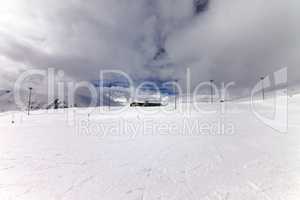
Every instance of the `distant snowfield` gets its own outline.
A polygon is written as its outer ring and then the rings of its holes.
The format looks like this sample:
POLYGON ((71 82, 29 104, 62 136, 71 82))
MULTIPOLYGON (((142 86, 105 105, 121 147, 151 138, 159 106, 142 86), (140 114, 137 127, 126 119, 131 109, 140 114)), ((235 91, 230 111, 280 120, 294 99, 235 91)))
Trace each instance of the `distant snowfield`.
MULTIPOLYGON (((295 96, 289 99, 289 134, 282 134, 267 126, 257 119, 251 111, 249 104, 242 102, 238 103, 228 102, 227 106, 228 112, 224 115, 199 113, 192 109, 188 109, 186 104, 183 112, 173 111, 171 107, 168 113, 159 112, 152 115, 140 112, 136 108, 132 108, 118 115, 110 115, 108 111, 103 114, 91 113, 88 117, 87 110, 81 109, 75 111, 71 109, 67 113, 34 113, 29 117, 24 113, 9 112, 0 114, 0 200, 147 200, 284 200, 299 200, 300 193, 300 96, 295 96)), ((220 104, 211 105, 203 102, 199 107, 210 110, 220 104)), ((271 108, 260 106, 265 111, 271 108)))

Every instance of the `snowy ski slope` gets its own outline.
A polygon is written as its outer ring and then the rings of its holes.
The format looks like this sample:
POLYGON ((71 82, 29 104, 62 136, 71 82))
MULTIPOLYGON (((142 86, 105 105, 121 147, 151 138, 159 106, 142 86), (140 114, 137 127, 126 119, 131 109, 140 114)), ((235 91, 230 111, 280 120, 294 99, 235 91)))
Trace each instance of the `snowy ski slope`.
MULTIPOLYGON (((188 103, 182 103, 183 111, 174 111, 172 105, 166 108, 168 113, 158 112, 151 114, 141 111, 136 108, 130 108, 121 114, 114 114, 106 109, 102 113, 89 109, 72 109, 50 113, 39 113, 35 110, 30 117, 21 112, 8 112, 0 114, 0 200, 152 200, 287 200, 298 200, 300 196, 300 95, 289 98, 289 132, 284 135, 265 125, 252 114, 249 102, 227 102, 227 114, 211 114, 199 113, 192 109, 188 103), (224 125, 226 132, 217 131, 220 123, 224 125)), ((200 103, 201 108, 208 110, 215 110, 221 104, 200 103)), ((269 105, 259 107, 268 113, 269 105)))

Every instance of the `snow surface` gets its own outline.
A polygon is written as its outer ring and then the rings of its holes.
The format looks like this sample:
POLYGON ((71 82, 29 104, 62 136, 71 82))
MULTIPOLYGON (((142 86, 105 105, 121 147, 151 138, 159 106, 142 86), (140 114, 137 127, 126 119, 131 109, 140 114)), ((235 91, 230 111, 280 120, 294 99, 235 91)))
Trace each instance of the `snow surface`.
MULTIPOLYGON (((169 111, 165 113, 159 111, 154 114, 148 114, 149 110, 161 108, 142 108, 144 112, 135 108, 130 108, 119 115, 105 109, 102 113, 89 109, 74 109, 62 110, 51 113, 40 113, 36 111, 29 116, 21 112, 12 112, 0 113, 0 200, 101 200, 221 200, 298 200, 300 196, 300 96, 292 96, 289 103, 289 134, 282 134, 265 125, 255 117, 250 108, 249 102, 226 102, 227 114, 208 114, 196 112, 188 103, 181 103, 184 111, 174 111, 172 105, 165 108, 169 111), (216 127, 220 120, 225 124, 232 124, 235 131, 228 133, 221 133, 215 129, 211 130, 206 129, 206 125, 216 127), (198 126, 194 129, 185 129, 186 124, 195 121, 204 126, 201 132, 198 126), (124 123, 132 125, 124 130, 124 123), (166 124, 174 128, 166 130, 166 124), (88 133, 86 127, 88 123, 90 128, 88 133)), ((200 103, 201 107, 207 110, 216 109, 221 104, 200 103)), ((270 106, 260 107, 268 111, 270 106)))

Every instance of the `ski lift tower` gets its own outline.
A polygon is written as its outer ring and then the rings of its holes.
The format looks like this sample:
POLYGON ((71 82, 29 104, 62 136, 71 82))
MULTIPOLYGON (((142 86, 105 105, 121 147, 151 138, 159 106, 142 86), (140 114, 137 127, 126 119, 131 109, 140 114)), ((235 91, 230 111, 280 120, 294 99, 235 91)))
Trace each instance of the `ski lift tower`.
POLYGON ((28 117, 30 114, 31 107, 31 103, 32 89, 34 88, 30 87, 27 89, 29 89, 29 93, 28 104, 28 117))

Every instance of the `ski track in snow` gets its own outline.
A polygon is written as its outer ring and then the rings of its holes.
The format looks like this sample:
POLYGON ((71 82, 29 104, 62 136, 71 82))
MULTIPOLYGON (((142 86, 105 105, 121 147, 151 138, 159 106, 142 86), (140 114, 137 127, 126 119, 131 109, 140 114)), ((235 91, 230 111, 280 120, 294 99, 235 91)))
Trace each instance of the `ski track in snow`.
MULTIPOLYGON (((299 121, 300 97, 290 99, 290 118, 289 123, 290 129, 288 134, 281 134, 268 127, 254 117, 246 103, 228 103, 228 108, 230 112, 223 117, 232 121, 236 127, 233 135, 194 135, 196 136, 159 134, 153 135, 101 135, 85 135, 76 133, 76 127, 67 123, 65 114, 61 113, 43 114, 27 116, 23 113, 9 112, 0 115, 0 200, 81 200, 85 199, 94 200, 155 200, 241 200, 298 200, 300 196, 300 130, 299 121), (16 123, 11 123, 12 117, 16 123)), ((123 119, 127 119, 134 123, 138 123, 143 118, 151 119, 154 123, 166 120, 179 124, 188 115, 188 111, 182 114, 174 112, 168 115, 158 114, 151 117, 132 109, 121 115, 123 119)), ((114 120, 122 120, 119 116, 92 113, 89 119, 94 123, 101 122, 108 123, 114 120)), ((206 115, 191 111, 191 117, 198 120, 211 122, 218 119, 219 115, 206 115)), ((76 116, 85 120, 87 115, 76 116)), ((212 105, 204 104, 202 106, 212 107, 212 105)))

